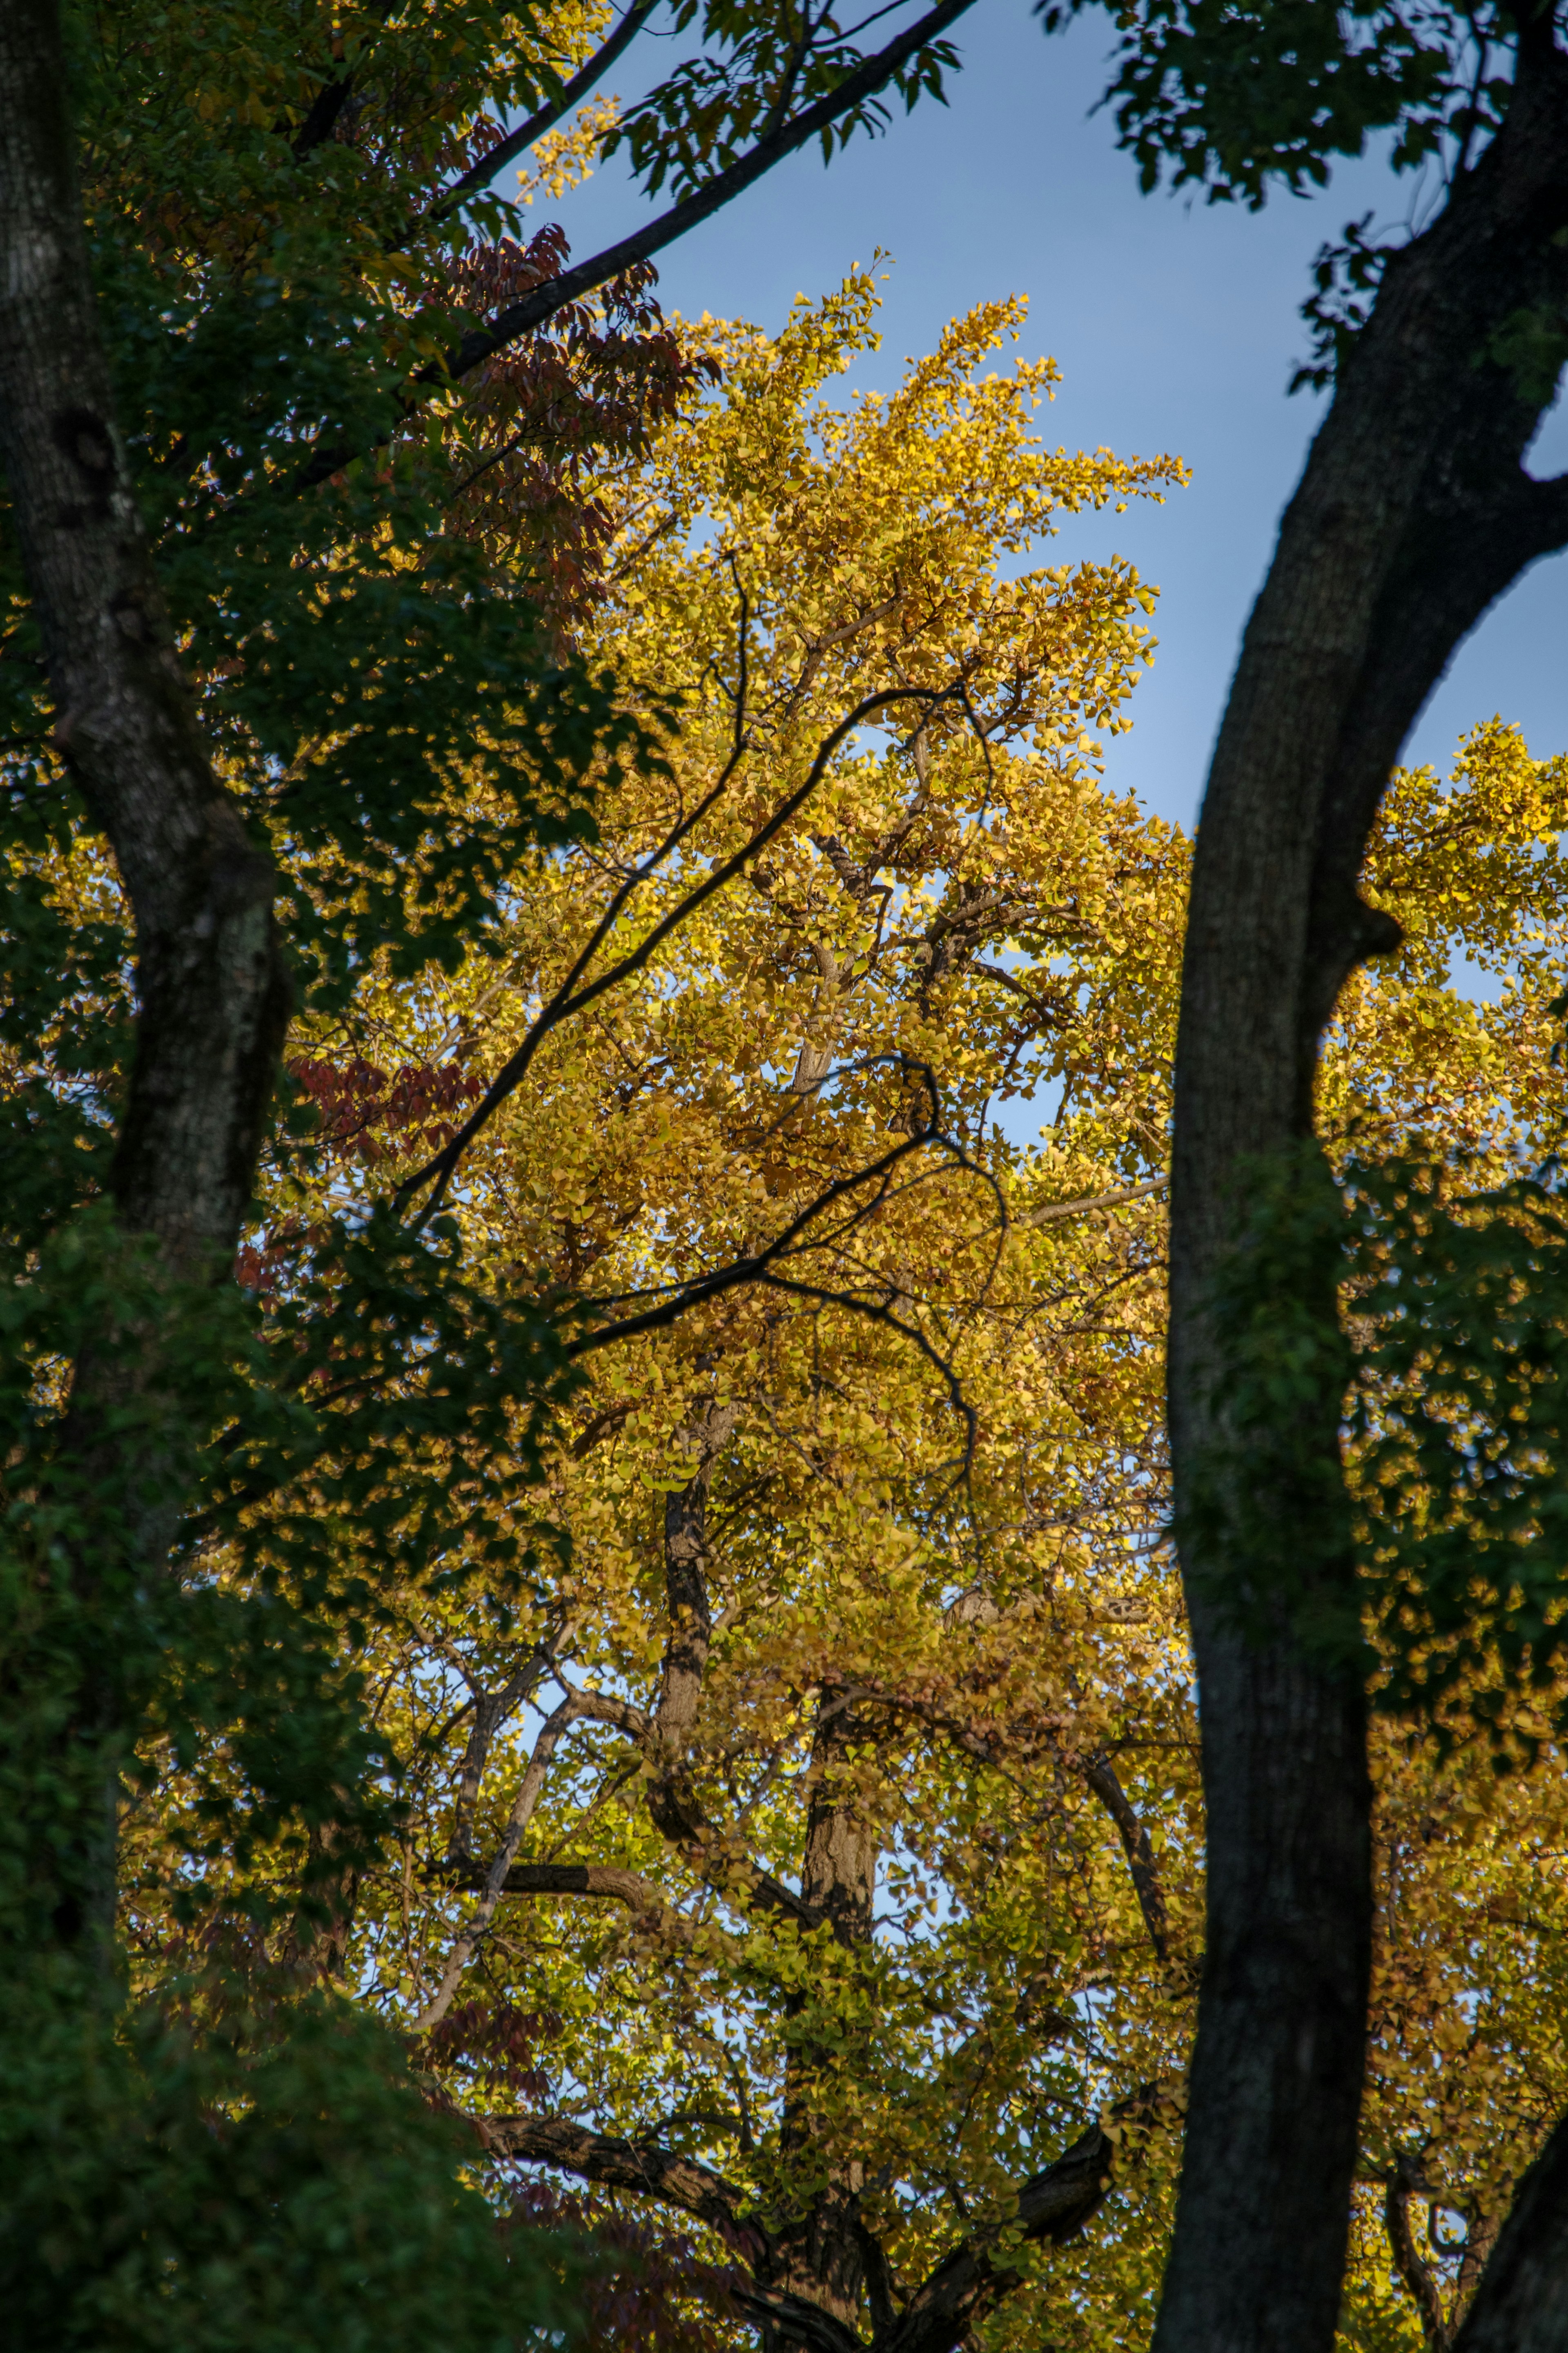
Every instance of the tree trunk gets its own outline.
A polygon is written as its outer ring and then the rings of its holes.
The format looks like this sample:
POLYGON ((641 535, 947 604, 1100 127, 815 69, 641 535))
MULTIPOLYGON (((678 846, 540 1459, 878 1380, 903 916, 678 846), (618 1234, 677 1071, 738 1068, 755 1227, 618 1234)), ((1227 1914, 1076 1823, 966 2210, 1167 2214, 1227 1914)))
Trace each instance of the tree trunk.
MULTIPOLYGON (((139 1008, 134 1060, 110 1179, 121 1229, 153 1240, 165 1270, 174 1277, 226 1275, 241 1229, 288 1014, 289 991, 271 918, 274 873, 212 773, 150 558, 114 415, 87 256, 56 0, 8 0, 0 13, 0 452, 57 716, 54 737, 94 821, 110 839, 134 918, 139 1008)), ((107 1567, 156 1568, 173 1534, 181 1499, 144 1437, 112 1436, 113 1409, 133 1392, 143 1409, 177 1408, 157 1332, 137 1331, 133 1364, 112 1338, 78 1361, 63 1447, 78 1482, 86 1533, 74 1563, 79 1591, 90 1599, 107 1567)), ((90 1916, 100 1929, 113 1897, 113 1840, 100 1817, 65 1864, 57 1927, 69 1937, 90 1916)), ((84 1690, 71 1735, 78 1753, 115 1734, 111 1693, 84 1690)))
MULTIPOLYGON (((786 2057, 783 2149, 786 2158, 819 2176, 816 2189, 797 2214, 781 2222, 774 2238, 775 2261, 770 2283, 830 2316, 850 2332, 858 2332, 862 2295, 868 2290, 874 2325, 883 2329, 892 2318, 891 2291, 882 2253, 860 2221, 861 2163, 833 2149, 831 2059, 825 2071, 823 2055, 792 2042, 786 2057)), ((813 1746, 801 1891, 805 1902, 821 1914, 847 1957, 866 1951, 871 1943, 879 1832, 854 1788, 853 1753, 867 1738, 848 1701, 827 1690, 819 1703, 813 1746)), ((763 2331, 768 2353, 806 2344, 777 2324, 763 2331)))
POLYGON ((189 689, 181 676, 115 420, 87 259, 55 0, 10 0, 0 28, 0 445, 58 714, 55 736, 92 816, 110 840, 135 917, 140 1009, 136 1057, 113 1174, 114 1193, 126 1226, 156 1235, 180 1268, 221 1265, 235 1247, 249 1193, 288 1008, 288 988, 271 921, 274 871, 213 775, 189 689))
POLYGON ((1303 1618, 1323 1606, 1353 1616, 1355 1586, 1348 1534, 1324 1530, 1321 1498, 1339 1480, 1332 1266, 1288 1305, 1324 1335, 1318 1382, 1263 1466, 1268 1511, 1316 1554, 1299 1565, 1305 1611, 1236 1563, 1235 1525, 1258 1475, 1215 1388, 1226 1367, 1212 1286, 1260 1168, 1310 1150, 1317 1045, 1344 980, 1359 961, 1394 944, 1394 926, 1361 902, 1354 887, 1366 839, 1406 733, 1458 642, 1528 562, 1568 540, 1568 489, 1531 480, 1521 459, 1552 388, 1505 364, 1522 314, 1558 315, 1568 280, 1568 69, 1546 21, 1526 35, 1508 122, 1428 230, 1394 256, 1282 523, 1276 556, 1249 623, 1209 777, 1196 846, 1177 1054, 1172 1207, 1170 1414, 1183 1566, 1199 1674, 1208 1835, 1207 1941, 1176 2230, 1156 2335, 1159 2353, 1327 2353, 1341 2294, 1362 2081, 1371 1915, 1368 1788, 1360 1676, 1307 1637, 1303 1618), (1229 1502, 1213 1517, 1215 1468, 1228 1453, 1229 1502))
POLYGON ((1454 2342, 1453 2353, 1568 2353, 1568 2116, 1559 2120, 1542 2154, 1521 2182, 1510 2211, 1488 2259, 1474 2300, 1454 2342))

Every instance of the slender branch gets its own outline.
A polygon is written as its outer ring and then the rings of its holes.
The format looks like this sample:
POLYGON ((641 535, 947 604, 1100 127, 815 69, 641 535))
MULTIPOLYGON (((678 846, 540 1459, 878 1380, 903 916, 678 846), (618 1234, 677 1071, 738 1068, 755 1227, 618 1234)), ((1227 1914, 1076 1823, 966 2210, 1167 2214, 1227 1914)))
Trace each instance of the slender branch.
MULTIPOLYGON (((668 1327, 691 1308, 736 1287, 773 1280, 777 1288, 788 1288, 782 1278, 769 1278, 773 1260, 792 1250, 794 1239, 805 1219, 800 1219, 763 1249, 687 1283, 669 1286, 670 1295, 655 1306, 593 1330, 572 1344, 566 1353, 573 1357, 593 1353, 604 1346, 668 1327)), ((881 1176, 900 1159, 930 1139, 924 1136, 905 1141, 848 1178, 838 1179, 812 1204, 810 1216, 820 1215, 838 1197, 881 1176)), ((871 1303, 857 1302, 863 1311, 870 1312, 871 1303)), ((893 1321, 886 1311, 878 1311, 882 1321, 893 1321)), ((853 1296, 842 1294, 846 1304, 853 1296)))
POLYGON ((539 1644, 503 1686, 491 1694, 474 1684, 474 1719, 462 1764, 448 1852, 448 1861, 457 1863, 470 1859, 473 1816, 491 1741, 495 1734, 541 1677, 552 1658, 548 1646, 539 1644))
POLYGON ((546 134, 575 107, 608 72, 654 14, 659 0, 634 0, 611 35, 568 81, 562 85, 556 97, 509 133, 447 189, 410 227, 405 237, 448 216, 466 195, 489 185, 498 172, 546 134))
POLYGON ((479 1901, 455 1941, 437 1993, 413 2022, 414 2033, 426 2033, 446 2016, 467 1965, 489 1926, 517 1852, 538 1800, 546 1770, 562 1735, 590 1710, 582 1704, 584 1696, 570 1693, 542 1727, 527 1767, 501 1842, 487 1875, 479 1901))
MULTIPOLYGON (((593 941, 576 959, 567 981, 559 987, 453 1140, 397 1188, 400 1201, 431 1185, 430 1196, 417 1223, 423 1223, 439 1205, 463 1152, 523 1079, 540 1045, 553 1028, 645 966, 666 940, 760 853, 816 790, 835 753, 854 730, 880 710, 910 699, 935 706, 954 690, 884 690, 861 701, 823 740, 805 778, 737 852, 715 864, 701 882, 654 925, 641 944, 582 987, 572 985, 615 918, 608 909, 596 927, 593 941)), ((721 782, 689 819, 683 819, 657 855, 666 856, 715 797, 739 760, 740 745, 732 752, 721 782)), ((640 868, 612 899, 616 912, 645 873, 640 868)))
POLYGON ((1168 1188, 1169 1177, 1163 1175, 1136 1186, 1051 1205, 1007 1220, 1016 1230, 1037 1228, 1051 1222, 1099 1209, 1122 1206, 1152 1196, 1168 1188))
POLYGON ((1131 1804, 1108 1758, 1102 1754, 1082 1766, 1084 1779, 1110 1813, 1121 1842, 1143 1921, 1155 1954, 1163 1966, 1169 1960, 1169 1920, 1149 1831, 1131 1804))
POLYGON ((436 382, 461 376, 541 324, 561 308, 613 280, 706 220, 786 157, 830 128, 839 117, 879 91, 894 74, 973 5, 973 0, 938 0, 940 4, 848 75, 826 96, 790 120, 650 224, 530 292, 523 300, 501 311, 487 329, 465 336, 456 354, 440 367, 427 371, 422 380, 436 382))
MULTIPOLYGON (((487 328, 469 332, 449 355, 418 371, 412 382, 421 387, 447 386, 503 351, 557 313, 676 240, 725 206, 786 157, 828 130, 842 116, 873 96, 908 62, 974 5, 974 0, 939 0, 939 5, 849 74, 829 92, 640 230, 532 290, 522 301, 501 311, 487 328)), ((295 480, 301 491, 327 480, 365 452, 342 445, 318 449, 295 480)))
POLYGON ((958 1373, 919 1328, 896 1315, 889 1305, 858 1297, 853 1293, 773 1274, 759 1278, 766 1287, 841 1307, 869 1320, 879 1321, 910 1341, 943 1378, 951 1405, 965 1423, 966 1440, 960 1477, 971 1469, 980 1433, 977 1411, 965 1398, 958 1373))

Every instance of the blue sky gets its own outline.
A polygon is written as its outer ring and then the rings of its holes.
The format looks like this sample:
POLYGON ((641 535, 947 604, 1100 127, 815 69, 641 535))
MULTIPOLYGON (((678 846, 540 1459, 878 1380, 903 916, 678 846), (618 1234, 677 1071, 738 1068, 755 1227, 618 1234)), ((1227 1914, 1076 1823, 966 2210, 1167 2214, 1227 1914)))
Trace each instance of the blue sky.
MULTIPOLYGON (((776 330, 797 291, 818 295, 880 246, 896 259, 882 312, 884 346, 848 381, 889 387, 904 355, 929 350, 947 318, 984 298, 1018 291, 1031 301, 1025 349, 1055 356, 1065 379, 1042 427, 1049 440, 1131 453, 1174 448, 1194 469, 1193 484, 1162 507, 1075 522, 1052 546, 1052 560, 1116 550, 1162 588, 1156 667, 1133 701, 1134 730, 1110 747, 1108 775, 1163 814, 1191 822, 1243 624, 1321 407, 1310 396, 1285 396, 1291 369, 1307 346, 1299 312, 1313 253, 1352 216, 1403 216, 1412 190, 1371 161, 1342 168, 1326 194, 1305 202, 1278 195, 1260 215, 1139 192, 1132 161, 1116 149, 1110 116, 1089 112, 1103 86, 1111 21, 1100 10, 1047 41, 1023 0, 983 0, 955 31, 964 62, 945 110, 925 101, 879 142, 858 142, 825 170, 817 152, 797 156, 659 259, 666 308, 744 318, 776 330)), ((1461 649, 1415 730, 1406 756, 1446 765, 1460 732, 1495 712, 1520 723, 1538 756, 1568 748, 1568 558, 1535 566, 1461 649)), ((580 258, 628 230, 645 206, 614 164, 558 205, 544 204, 532 217, 560 217, 580 258)), ((664 69, 667 52, 645 40, 607 83, 629 100, 664 69)), ((1531 462, 1542 474, 1568 467, 1568 417, 1563 405, 1548 419, 1531 462)))

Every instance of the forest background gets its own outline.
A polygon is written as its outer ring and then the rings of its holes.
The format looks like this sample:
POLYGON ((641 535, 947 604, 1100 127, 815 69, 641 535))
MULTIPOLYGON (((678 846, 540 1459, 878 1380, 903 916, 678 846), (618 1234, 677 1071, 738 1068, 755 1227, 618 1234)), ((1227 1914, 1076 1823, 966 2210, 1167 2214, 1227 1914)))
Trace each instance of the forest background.
MULTIPOLYGON (((191 1306, 181 1372, 209 1439, 175 1619, 138 1580, 89 1688, 130 1678, 118 1831, 131 2009, 100 2047, 58 1954, 29 1988, 27 2066, 9 2080, 26 2134, 44 2152, 11 2252, 51 2327, 69 2281, 81 2341, 205 2340, 215 2306, 297 2339, 307 2277, 319 2327, 513 2327, 520 2295, 552 2310, 538 2234, 513 2229, 509 2271, 482 2208, 438 2187, 458 2166, 525 2217, 540 2163, 595 2187, 575 2212, 637 2259, 595 2326, 839 2347, 1121 2332, 1138 2341, 1162 2264, 1194 1962, 1199 1857, 1189 1671, 1161 1540, 1160 1198, 1185 844, 1100 782, 1103 747, 1135 711, 1153 593, 1113 554, 1107 509, 1181 488, 1174 460, 1054 455, 1030 442, 1047 374, 993 303, 947 334, 885 405, 818 405, 874 320, 863 274, 772 338, 658 317, 645 280, 562 321, 529 363, 492 367, 390 470, 318 466, 321 539, 300 553, 278 449, 300 447, 295 390, 237 424, 214 388, 253 345, 213 291, 267 289, 255 224, 278 199, 192 125, 281 119, 233 91, 198 94, 163 118, 162 144, 89 141, 103 218, 154 223, 101 267, 228 786, 269 830, 288 878, 307 1002, 242 1256, 250 1338, 191 1306), (427 2125, 343 1996, 416 2036, 435 2107, 483 2117, 480 2156, 427 2125), (1020 571, 1058 517, 1101 513, 1104 553, 1020 571), (370 1207, 422 1169, 439 1199, 411 1236, 370 1207), (1020 1150, 994 1113, 1031 1097, 1049 1116, 1041 1150, 1020 1150), (391 2225, 400 2263, 367 2291, 368 2242, 391 2225)), ((72 1785, 85 1747, 62 1696, 72 1612, 191 1475, 138 1381, 150 1319, 135 1260, 91 1221, 122 1080, 129 1003, 119 886, 78 814, 20 662, 13 1101, 25 1729, 23 1883, 57 1924, 102 1868, 92 1799, 72 1785), (108 1413, 142 1432, 131 1493, 104 1507, 58 1478, 59 1367, 99 1352, 108 1413)), ((1530 2153, 1560 2107, 1552 2010, 1560 1827, 1531 1704, 1494 1726, 1492 1750, 1393 1736, 1379 1753, 1383 1899, 1349 2342, 1445 2341, 1530 2153)), ((1405 779, 1373 850, 1371 886, 1405 946, 1347 997, 1324 1076, 1327 1134, 1365 1205, 1369 1285, 1410 1196, 1380 1194, 1385 1154, 1422 1147, 1468 1186, 1536 1164, 1554 1135, 1562 762, 1540 761, 1500 722, 1467 739, 1451 787, 1405 779), (1479 1009, 1447 984, 1456 958, 1499 976, 1479 1009)), ((350 119, 354 299, 430 333, 428 283, 376 265, 408 196, 379 132, 350 119)), ((459 259, 443 296, 460 314, 547 285, 566 257, 549 238, 459 259)), ((270 216, 283 301, 341 300, 342 256, 287 202, 270 216)), ((188 71, 178 19, 118 50, 108 124, 140 75, 188 71)), ((420 160, 450 174, 468 154, 446 124, 420 160)), ((1462 1646, 1443 1704, 1466 1729, 1462 1646)))

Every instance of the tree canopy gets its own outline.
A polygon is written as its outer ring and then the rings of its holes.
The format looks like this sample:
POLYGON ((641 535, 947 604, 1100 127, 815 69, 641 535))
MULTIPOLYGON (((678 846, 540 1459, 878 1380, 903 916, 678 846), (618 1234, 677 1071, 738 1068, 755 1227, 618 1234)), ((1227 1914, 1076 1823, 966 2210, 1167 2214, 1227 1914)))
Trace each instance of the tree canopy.
MULTIPOLYGON (((1013 358, 1021 303, 977 309, 887 395, 836 403, 831 379, 874 340, 875 280, 858 272, 781 332, 659 314, 647 257, 808 138, 832 147, 942 85, 952 0, 861 57, 832 17, 678 8, 697 52, 619 115, 593 93, 653 14, 234 7, 67 15, 35 1, 0 35, 7 254, 47 256, 9 277, 6 708, 5 1937, 14 1969, 0 2105, 10 2179, 0 2274, 24 2333, 57 2344, 511 2343, 575 2327, 666 2343, 882 2350, 1144 2337, 1182 2211, 1212 2193, 1203 2061, 1181 2164, 1195 1994, 1225 1975, 1230 1642, 1249 1691, 1289 1628, 1286 1724, 1378 1790, 1320 1809, 1347 1854, 1371 1821, 1369 2096, 1342 2161, 1353 2235, 1339 2326, 1347 2345, 1448 2344, 1564 2091, 1552 2032, 1563 1838, 1543 1761, 1560 1732, 1561 1188, 1556 1161, 1565 775, 1497 719, 1467 738, 1452 779, 1371 768, 1362 933, 1298 1029, 1331 1185, 1272 1130, 1226 1168, 1200 1298, 1219 1448, 1176 1422, 1184 1597, 1170 1554, 1164 1333, 1167 1174, 1194 1035, 1173 1065, 1191 846, 1104 786, 1100 759, 1151 654, 1155 593, 1121 560, 1040 564, 1056 517, 1178 489, 1181 461, 1053 451, 1032 428, 1053 364, 1013 358), (492 188, 516 156, 550 189, 618 143, 667 211, 581 263, 492 188), (1509 976, 1479 1005, 1450 976, 1458 958, 1509 976)), ((1505 16, 1154 7, 1128 17, 1116 104, 1142 164, 1252 203, 1391 128, 1399 164, 1441 155, 1458 187, 1517 130, 1505 16)), ((1391 261, 1359 232, 1320 272, 1323 368, 1360 384, 1391 261)), ((1552 350, 1542 265, 1481 357, 1523 415, 1552 350)), ((1355 2009, 1356 1936, 1324 1905, 1319 1979, 1355 2009)), ((1303 2312, 1332 2269, 1302 2221, 1303 2312)))

